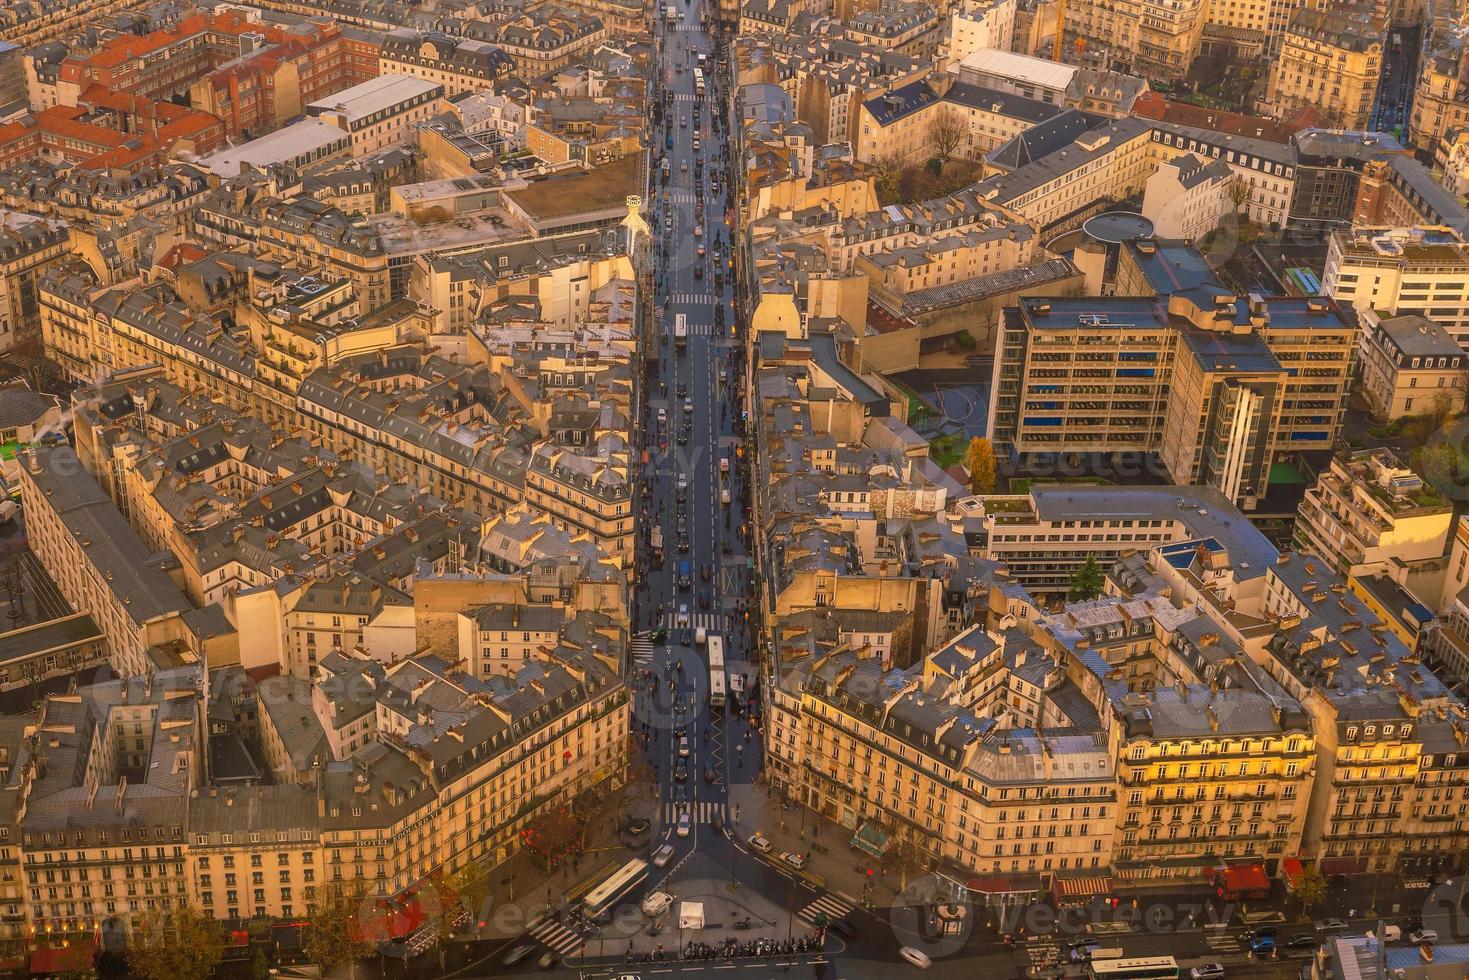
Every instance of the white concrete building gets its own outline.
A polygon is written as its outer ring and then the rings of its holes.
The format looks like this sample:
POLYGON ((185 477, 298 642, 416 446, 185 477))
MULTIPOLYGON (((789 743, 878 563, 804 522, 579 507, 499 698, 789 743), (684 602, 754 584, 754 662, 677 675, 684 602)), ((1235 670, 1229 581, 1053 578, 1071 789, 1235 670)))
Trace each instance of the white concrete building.
POLYGON ((438 101, 444 93, 443 85, 424 79, 391 74, 379 76, 307 105, 305 114, 327 122, 352 136, 352 156, 365 156, 402 142, 414 124, 427 121, 438 109, 438 101))
POLYGON ((1146 183, 1141 214, 1153 222, 1156 235, 1161 238, 1196 240, 1214 230, 1226 216, 1237 208, 1232 197, 1235 175, 1225 160, 1209 158, 1202 159, 1190 153, 1162 163, 1146 183))
POLYGON ((1469 351, 1469 246, 1454 229, 1444 227, 1371 227, 1333 232, 1322 278, 1322 293, 1360 311, 1375 310, 1382 318, 1411 314, 1423 315, 1443 326, 1461 347, 1469 351))
POLYGON ((994 49, 1007 52, 1012 50, 1017 0, 967 0, 950 13, 948 36, 943 46, 948 61, 958 62, 979 49, 994 49))

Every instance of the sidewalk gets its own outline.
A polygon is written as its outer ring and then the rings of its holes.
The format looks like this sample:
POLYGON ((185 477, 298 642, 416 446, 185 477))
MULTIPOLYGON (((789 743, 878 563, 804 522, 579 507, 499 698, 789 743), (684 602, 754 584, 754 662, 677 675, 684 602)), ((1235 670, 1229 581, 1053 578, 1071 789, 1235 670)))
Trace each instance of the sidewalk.
POLYGON ((608 866, 619 866, 634 856, 648 853, 656 829, 656 802, 643 793, 630 801, 628 789, 609 793, 588 823, 586 849, 578 859, 550 872, 538 868, 527 850, 518 847, 505 862, 488 870, 491 890, 488 916, 479 916, 484 926, 475 930, 472 938, 481 941, 510 939, 520 935, 526 925, 545 910, 548 904, 556 905, 584 892, 607 874, 608 866), (620 823, 630 818, 649 822, 649 831, 641 835, 630 834, 620 828, 620 823))
POLYGON ((739 818, 735 828, 742 846, 751 835, 759 833, 771 841, 774 854, 788 851, 808 857, 806 870, 825 879, 826 890, 849 900, 854 904, 882 908, 893 906, 903 877, 895 872, 886 872, 874 859, 849 847, 853 832, 796 803, 783 810, 779 796, 770 794, 762 784, 733 784, 729 789, 731 808, 739 805, 739 818))

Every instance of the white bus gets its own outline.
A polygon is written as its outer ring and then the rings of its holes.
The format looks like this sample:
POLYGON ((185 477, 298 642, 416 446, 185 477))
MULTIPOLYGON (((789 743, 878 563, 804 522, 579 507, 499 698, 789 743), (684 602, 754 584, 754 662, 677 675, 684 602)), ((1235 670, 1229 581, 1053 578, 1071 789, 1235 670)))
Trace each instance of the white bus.
POLYGON ((1089 966, 1089 976, 1094 980, 1178 980, 1181 972, 1175 959, 1169 956, 1098 959, 1094 957, 1089 966))
POLYGON ((583 901, 583 913, 588 919, 597 920, 607 918, 614 908, 628 898, 633 891, 646 880, 649 870, 648 862, 634 858, 600 885, 589 892, 583 901))
POLYGON ((701 97, 705 95, 705 76, 701 68, 694 68, 694 78, 696 95, 701 97))
POLYGON ((674 335, 675 337, 676 346, 683 347, 686 343, 688 335, 688 326, 686 314, 682 313, 676 314, 674 335))
POLYGON ((709 701, 710 707, 723 707, 726 699, 726 674, 724 660, 724 648, 723 637, 715 632, 707 636, 707 655, 710 678, 710 688, 709 701))

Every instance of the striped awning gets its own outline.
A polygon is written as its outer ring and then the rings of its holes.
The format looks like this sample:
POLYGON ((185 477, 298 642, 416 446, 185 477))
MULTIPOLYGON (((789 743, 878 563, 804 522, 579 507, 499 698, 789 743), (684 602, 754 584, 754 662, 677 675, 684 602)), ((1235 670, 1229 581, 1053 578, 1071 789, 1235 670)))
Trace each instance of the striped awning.
POLYGON ((1113 892, 1111 876, 1089 876, 1072 878, 1056 878, 1053 884, 1052 891, 1054 898, 1074 900, 1090 898, 1097 895, 1104 895, 1113 892))

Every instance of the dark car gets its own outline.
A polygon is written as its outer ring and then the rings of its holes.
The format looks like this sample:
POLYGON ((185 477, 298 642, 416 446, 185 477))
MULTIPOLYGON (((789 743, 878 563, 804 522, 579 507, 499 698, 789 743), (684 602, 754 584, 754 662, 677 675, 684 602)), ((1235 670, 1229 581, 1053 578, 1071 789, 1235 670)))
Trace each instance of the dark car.
POLYGON ((677 760, 674 769, 674 778, 679 782, 685 782, 688 777, 688 764, 686 759, 682 758, 677 760))
POLYGON ((1252 938, 1265 937, 1275 938, 1278 934, 1278 930, 1276 926, 1272 925, 1264 925, 1248 930, 1247 935, 1252 938))
POLYGON ((855 940, 856 936, 856 931, 847 920, 840 918, 829 921, 826 928, 829 933, 833 933, 849 941, 855 940))
POLYGON ((1309 949, 1315 948, 1318 944, 1318 940, 1313 935, 1307 934, 1299 934, 1289 938, 1284 944, 1285 948, 1290 950, 1309 949))
POLYGON ((502 964, 508 966, 514 965, 529 957, 536 951, 537 947, 533 944, 522 944, 513 948, 505 954, 502 960, 502 964))
POLYGON ((651 631, 649 635, 649 641, 655 645, 661 645, 667 642, 668 635, 668 631, 666 627, 660 626, 651 631))

